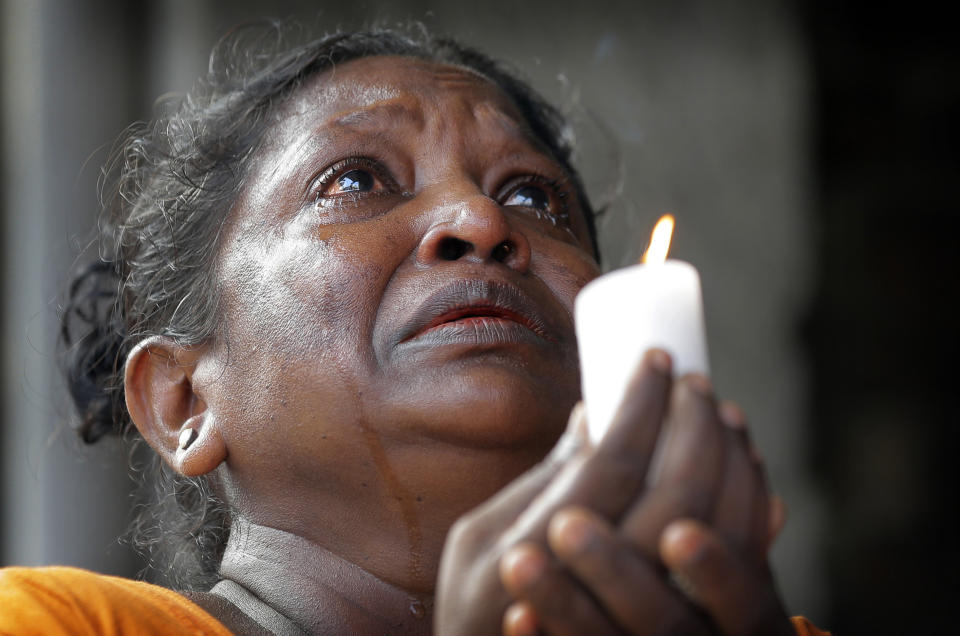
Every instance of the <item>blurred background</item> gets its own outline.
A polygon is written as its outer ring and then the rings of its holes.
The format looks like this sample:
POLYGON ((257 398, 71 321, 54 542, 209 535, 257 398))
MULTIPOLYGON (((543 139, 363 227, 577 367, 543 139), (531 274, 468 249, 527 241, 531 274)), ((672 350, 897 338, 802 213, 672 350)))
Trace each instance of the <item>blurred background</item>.
POLYGON ((575 121, 580 164, 593 199, 609 206, 600 227, 607 268, 634 260, 657 216, 670 210, 679 221, 672 255, 693 262, 702 272, 714 378, 721 394, 742 402, 768 465, 773 487, 787 502, 791 517, 774 550, 774 564, 789 608, 840 634, 935 633, 957 617, 956 477, 957 417, 948 410, 958 332, 949 299, 956 296, 957 150, 949 135, 960 104, 957 57, 948 21, 920 1, 890 9, 866 2, 553 0, 461 2, 415 0, 330 2, 193 0, 144 1, 2 0, 0 73, 2 242, 0 468, 0 565, 68 564, 134 577, 144 565, 122 541, 135 491, 124 450, 108 441, 83 449, 69 429, 71 415, 54 353, 58 310, 66 278, 95 222, 99 170, 115 137, 132 121, 148 119, 158 95, 186 91, 203 72, 211 46, 229 29, 252 18, 296 18, 317 32, 414 19, 508 61, 575 121))

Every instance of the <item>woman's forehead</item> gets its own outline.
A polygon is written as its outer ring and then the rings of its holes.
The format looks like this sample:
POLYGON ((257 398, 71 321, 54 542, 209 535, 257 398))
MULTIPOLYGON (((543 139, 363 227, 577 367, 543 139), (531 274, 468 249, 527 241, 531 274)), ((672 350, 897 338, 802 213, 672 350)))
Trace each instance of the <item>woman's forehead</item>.
POLYGON ((309 119, 315 127, 372 127, 406 123, 424 115, 424 107, 435 106, 455 100, 468 104, 473 111, 524 128, 521 117, 512 102, 502 90, 488 79, 471 69, 408 57, 376 56, 349 61, 319 75, 306 83, 276 114, 279 122, 291 119, 309 119))

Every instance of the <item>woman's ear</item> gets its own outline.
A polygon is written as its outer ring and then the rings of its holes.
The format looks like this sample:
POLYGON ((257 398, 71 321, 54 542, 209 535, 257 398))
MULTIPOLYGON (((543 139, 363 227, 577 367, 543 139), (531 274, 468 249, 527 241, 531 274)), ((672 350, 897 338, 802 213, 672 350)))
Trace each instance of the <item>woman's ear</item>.
POLYGON ((126 404, 133 423, 147 442, 171 468, 182 475, 193 477, 211 472, 226 459, 227 450, 215 418, 193 384, 192 379, 199 357, 204 354, 204 348, 190 349, 178 345, 169 339, 157 336, 149 338, 137 344, 128 355, 125 366, 124 383, 126 404))

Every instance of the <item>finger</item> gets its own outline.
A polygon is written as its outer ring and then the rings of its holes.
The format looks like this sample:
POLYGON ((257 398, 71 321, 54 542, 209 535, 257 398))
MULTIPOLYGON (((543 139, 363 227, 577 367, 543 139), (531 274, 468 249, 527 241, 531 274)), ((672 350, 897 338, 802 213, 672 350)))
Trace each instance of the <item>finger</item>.
POLYGON ((735 547, 741 554, 757 563, 764 563, 771 541, 772 511, 765 467, 760 453, 750 437, 745 415, 737 405, 728 402, 721 405, 718 411, 720 418, 728 429, 741 433, 732 439, 728 436, 727 462, 725 466, 725 482, 714 517, 715 526, 728 541, 728 545, 735 547), (739 525, 735 515, 744 514, 740 521, 747 520, 747 526, 739 525), (732 500, 740 500, 736 510, 729 507, 732 500))
POLYGON ((622 456, 639 457, 648 465, 660 433, 661 424, 666 414, 672 381, 672 362, 669 354, 659 349, 651 349, 646 352, 631 381, 610 427, 598 445, 598 450, 603 454, 618 458, 622 456))
POLYGON ((590 445, 589 433, 587 427, 586 409, 583 400, 577 402, 571 411, 566 428, 563 434, 545 459, 549 463, 563 463, 578 451, 582 447, 590 445))
POLYGON ((745 554, 755 554, 762 559, 767 543, 767 533, 756 537, 754 532, 756 507, 767 505, 767 498, 750 455, 749 448, 750 441, 744 414, 738 406, 730 402, 719 405, 718 413, 724 426, 726 453, 722 485, 713 516, 713 527, 733 546, 745 554))
POLYGON ((607 518, 619 518, 642 490, 667 406, 672 382, 669 356, 663 351, 651 350, 646 353, 631 382, 624 401, 607 436, 592 452, 582 453, 573 458, 519 517, 514 525, 502 537, 503 545, 508 546, 526 539, 544 540, 550 516, 559 508, 569 505, 586 505, 607 518))
POLYGON ((692 634, 709 633, 708 624, 688 603, 666 584, 658 569, 644 560, 629 543, 618 536, 608 522, 584 508, 566 508, 553 516, 548 532, 549 544, 557 557, 591 593, 620 627, 631 633, 638 632, 692 634))
POLYGON ((758 488, 755 482, 755 472, 747 454, 741 433, 729 430, 725 432, 727 453, 721 490, 718 497, 713 517, 714 526, 731 544, 745 551, 751 535, 754 518, 754 506, 758 488))
POLYGON ((514 598, 526 602, 535 614, 538 628, 542 631, 555 636, 572 636, 585 633, 598 634, 617 634, 616 628, 584 590, 538 545, 529 542, 517 545, 506 552, 500 561, 500 575, 503 585, 514 598))
POLYGON ((504 636, 537 636, 539 632, 536 614, 531 604, 525 601, 521 601, 513 603, 509 606, 504 615, 503 626, 503 632, 504 636))
POLYGON ((757 493, 754 506, 751 533, 749 541, 749 555, 754 558, 756 563, 766 563, 766 555, 770 545, 771 509, 769 489, 765 466, 757 448, 751 441, 748 450, 754 471, 757 493))
POLYGON ((659 472, 655 477, 653 486, 643 498, 638 500, 621 521, 619 534, 630 539, 644 555, 654 563, 658 558, 658 544, 661 533, 670 521, 683 517, 707 520, 711 517, 721 482, 726 442, 714 401, 712 386, 708 378, 698 374, 691 374, 678 381, 671 400, 669 422, 659 472))
POLYGON ((680 520, 670 524, 663 534, 660 544, 661 557, 674 576, 682 582, 682 587, 708 614, 723 634, 739 636, 793 634, 792 630, 767 569, 746 562, 715 533, 696 520, 680 520))

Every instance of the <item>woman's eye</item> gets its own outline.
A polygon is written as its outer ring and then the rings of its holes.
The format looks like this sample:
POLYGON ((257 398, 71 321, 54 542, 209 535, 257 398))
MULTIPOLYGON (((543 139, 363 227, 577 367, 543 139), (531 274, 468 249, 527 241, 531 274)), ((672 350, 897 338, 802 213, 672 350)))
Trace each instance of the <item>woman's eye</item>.
POLYGON ((550 196, 542 187, 531 185, 525 185, 513 191, 502 205, 509 206, 516 206, 532 208, 537 210, 548 211, 551 207, 551 200, 550 196))
POLYGON ((314 210, 322 212, 318 219, 325 223, 348 222, 373 218, 387 212, 408 195, 393 177, 388 167, 382 162, 373 158, 358 156, 340 160, 325 168, 308 187, 309 195, 305 202, 314 210))
POLYGON ((363 157, 356 157, 342 160, 325 169, 317 179, 313 189, 314 204, 326 207, 333 206, 346 206, 354 207, 371 203, 400 192, 399 186, 392 178, 389 171, 378 161, 363 157))
POLYGON ((547 225, 553 230, 562 232, 565 239, 572 234, 568 205, 570 186, 563 178, 553 178, 532 174, 522 174, 503 185, 498 196, 501 205, 515 210, 519 214, 537 221, 540 226, 547 225))
POLYGON ((330 186, 323 194, 328 196, 345 193, 361 193, 370 192, 374 190, 377 184, 377 178, 367 170, 359 169, 351 169, 333 180, 333 182, 330 186))

